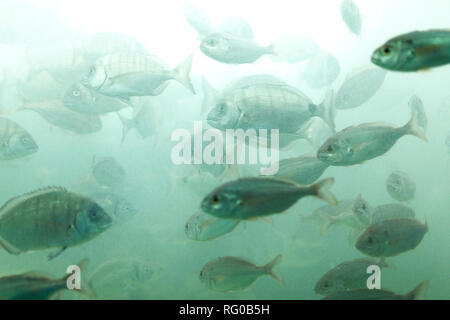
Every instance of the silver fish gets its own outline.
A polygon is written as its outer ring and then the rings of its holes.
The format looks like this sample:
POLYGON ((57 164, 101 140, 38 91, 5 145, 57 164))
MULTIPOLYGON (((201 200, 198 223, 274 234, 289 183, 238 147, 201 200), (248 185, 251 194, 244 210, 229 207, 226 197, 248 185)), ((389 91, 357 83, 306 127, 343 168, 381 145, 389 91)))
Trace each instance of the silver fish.
POLYGON ((105 56, 99 59, 81 79, 81 83, 87 87, 95 90, 102 94, 116 97, 127 98, 133 96, 152 96, 161 94, 168 85, 167 80, 175 80, 182 84, 190 91, 195 94, 194 88, 189 77, 192 63, 192 54, 187 57, 182 63, 173 70, 170 70, 164 62, 154 55, 137 53, 123 54, 119 53, 105 56))
MULTIPOLYGON (((49 300, 62 291, 68 289, 67 284, 67 279, 73 275, 71 274, 65 275, 63 278, 55 280, 40 272, 36 272, 32 271, 27 273, 2 277, 0 279, 0 300, 49 300)), ((95 295, 87 282, 82 284, 81 288, 76 290, 90 297, 94 297, 95 295)), ((84 272, 89 259, 86 259, 77 264, 81 271, 84 272)))
POLYGON ((92 167, 92 171, 91 174, 100 185, 112 188, 122 185, 126 177, 126 173, 124 169, 116 159, 112 157, 107 157, 96 160, 94 156, 92 167))
POLYGON ((328 295, 335 292, 351 290, 352 289, 366 289, 368 276, 367 269, 369 266, 376 265, 382 268, 388 265, 383 261, 377 261, 370 259, 363 258, 361 259, 356 259, 344 262, 326 272, 316 284, 314 289, 317 294, 324 295, 328 295))
POLYGON ((30 251, 43 250, 56 247, 62 250, 49 255, 49 259, 54 258, 67 248, 81 244, 94 238, 110 227, 112 218, 96 203, 88 198, 59 187, 48 187, 13 198, 6 202, 0 209, 0 245, 12 254, 18 254, 30 251))
POLYGON ((391 149, 398 139, 406 135, 413 135, 425 141, 427 141, 422 129, 418 125, 417 113, 414 113, 412 117, 408 123, 402 127, 397 128, 381 124, 373 123, 368 123, 349 127, 337 133, 328 139, 319 149, 317 153, 317 158, 326 163, 333 166, 348 166, 355 165, 382 155, 391 149))
POLYGON ((381 289, 377 290, 365 289, 355 289, 351 290, 334 292, 323 299, 330 300, 419 300, 423 299, 426 291, 428 287, 428 281, 424 281, 418 285, 415 289, 408 293, 403 295, 400 295, 388 290, 381 289))
POLYGON ((61 100, 51 100, 38 103, 29 103, 24 106, 24 110, 29 110, 37 113, 48 122, 58 127, 79 134, 90 134, 98 132, 102 129, 102 123, 100 117, 93 115, 88 115, 75 112, 64 106, 61 100))
POLYGON ((350 31, 355 34, 359 35, 361 31, 362 23, 361 15, 358 7, 353 0, 342 0, 340 6, 340 10, 341 16, 344 22, 350 31))
POLYGON ((187 4, 183 9, 183 14, 184 18, 188 24, 198 32, 200 39, 209 34, 213 32, 214 29, 212 24, 202 9, 192 4, 187 4))
POLYGON ((308 185, 313 183, 319 179, 328 167, 328 165, 323 162, 319 160, 314 156, 308 155, 298 157, 285 159, 279 162, 279 170, 275 176, 288 178, 302 185, 308 185))
POLYGON ((201 209, 206 213, 219 218, 243 220, 246 219, 252 219, 282 212, 288 209, 300 199, 306 196, 314 196, 335 205, 337 202, 333 194, 328 189, 334 184, 334 179, 330 178, 320 181, 313 185, 309 186, 303 187, 292 181, 279 178, 261 176, 252 178, 242 178, 224 184, 214 190, 203 199, 201 203, 201 209))
POLYGON ((363 68, 355 70, 349 74, 347 76, 344 82, 336 94, 334 103, 337 109, 348 109, 355 108, 367 102, 370 98, 374 96, 381 87, 388 72, 379 68, 363 68))
POLYGON ((23 128, 15 122, 6 118, 0 117, 0 160, 10 160, 24 157, 32 154, 38 151, 39 148, 32 136, 23 128))
POLYGON ((423 224, 415 218, 396 218, 381 221, 372 225, 359 237, 355 246, 360 251, 367 255, 375 257, 386 257, 395 256, 407 251, 415 249, 420 243, 425 235, 428 231, 428 227, 427 223, 423 224))
POLYGON ((400 171, 393 171, 388 177, 386 183, 386 187, 389 194, 393 199, 400 201, 406 201, 411 200, 414 198, 416 190, 416 185, 413 180, 409 177, 407 173, 400 171))
POLYGON ((101 193, 96 193, 91 195, 91 198, 111 217, 114 224, 122 224, 126 222, 135 216, 139 212, 131 203, 121 196, 113 193, 103 192, 101 193))
POLYGON ((217 218, 205 213, 198 211, 190 217, 185 226, 185 232, 188 238, 193 240, 202 241, 206 241, 215 239, 232 231, 236 228, 240 221, 238 220, 223 219, 217 218))
POLYGON ((245 77, 233 82, 226 87, 220 97, 216 99, 215 107, 208 112, 207 120, 210 125, 221 130, 240 128, 244 130, 251 129, 278 129, 280 136, 286 136, 292 139, 302 138, 298 133, 307 122, 313 117, 321 117, 330 127, 334 129, 334 110, 332 104, 332 92, 328 93, 321 105, 314 104, 305 94, 276 77, 265 75, 255 75, 253 76, 245 77))
POLYGON ((284 283, 281 277, 274 273, 273 268, 280 263, 282 256, 278 255, 276 258, 264 266, 257 266, 251 262, 245 259, 236 257, 224 257, 218 258, 207 263, 200 272, 200 280, 211 290, 222 292, 230 292, 244 290, 253 284, 260 276, 269 275, 279 282, 284 287, 284 283))
POLYGON ((63 105, 73 111, 89 115, 99 115, 118 111, 132 106, 131 102, 117 98, 100 94, 94 90, 77 83, 73 83, 70 87, 66 89, 62 99, 63 105))
POLYGON ((371 222, 372 224, 380 222, 386 220, 400 218, 414 218, 415 214, 414 210, 404 205, 396 203, 391 203, 393 204, 388 204, 377 206, 373 211, 371 215, 371 222))
POLYGON ((321 51, 316 55, 311 58, 306 64, 305 69, 301 75, 302 79, 312 88, 320 88, 329 86, 336 80, 340 73, 341 68, 338 60, 332 53, 325 51, 321 51))

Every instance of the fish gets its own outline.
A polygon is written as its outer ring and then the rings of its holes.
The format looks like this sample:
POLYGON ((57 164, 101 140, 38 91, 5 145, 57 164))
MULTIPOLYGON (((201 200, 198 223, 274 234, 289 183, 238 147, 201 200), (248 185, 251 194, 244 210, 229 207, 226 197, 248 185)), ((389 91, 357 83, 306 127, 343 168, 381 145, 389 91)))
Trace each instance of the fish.
POLYGON ((200 50, 208 57, 222 63, 229 64, 250 64, 255 62, 263 56, 268 55, 273 56, 285 62, 292 63, 300 62, 309 58, 318 52, 319 48, 314 41, 308 38, 293 35, 283 37, 269 46, 262 46, 257 43, 251 38, 238 36, 228 32, 213 32, 202 39, 200 46, 200 50))
POLYGON ((69 87, 67 88, 62 98, 62 102, 66 108, 76 112, 88 115, 101 115, 113 112, 116 112, 126 108, 133 107, 132 103, 119 98, 103 95, 78 83, 74 83, 69 87))
POLYGON ((87 179, 89 181, 91 177, 95 177, 96 182, 105 187, 114 188, 119 186, 123 184, 125 180, 126 176, 126 171, 118 161, 113 157, 106 157, 96 160, 95 155, 93 158, 91 172, 87 179))
POLYGON ((358 107, 370 100, 378 91, 381 87, 388 72, 379 68, 364 67, 354 70, 348 74, 344 82, 338 91, 335 96, 334 104, 337 109, 350 109, 358 107))
POLYGON ((355 246, 358 250, 367 255, 374 257, 386 257, 395 256, 407 251, 415 249, 420 243, 425 235, 428 231, 428 223, 423 224, 415 218, 395 218, 393 219, 383 220, 373 224, 365 230, 363 234, 358 239, 355 246))
POLYGON ((60 248, 59 252, 49 254, 49 260, 56 257, 69 247, 82 244, 98 236, 109 228, 112 221, 108 214, 95 202, 89 198, 69 191, 61 187, 46 187, 10 199, 0 209, 0 244, 8 253, 17 255, 22 253, 53 248, 60 248))
POLYGON ((121 141, 123 143, 130 130, 134 128, 139 134, 143 139, 156 135, 158 131, 159 127, 159 116, 157 110, 157 105, 154 103, 150 103, 146 101, 141 101, 139 102, 133 102, 135 114, 132 118, 127 118, 122 115, 118 112, 118 116, 122 124, 122 137, 121 141))
POLYGON ((333 54, 327 51, 322 50, 307 61, 304 71, 301 73, 301 77, 306 83, 310 87, 316 89, 330 86, 338 77, 340 73, 341 69, 339 61, 333 54))
POLYGON ((424 132, 426 132, 428 121, 424 108, 422 100, 416 95, 412 95, 408 103, 409 106, 411 110, 411 115, 415 112, 419 113, 418 114, 418 125, 423 128, 424 132))
POLYGON ((326 141, 319 149, 317 153, 317 158, 322 161, 332 166, 349 166, 362 163, 368 160, 381 156, 391 149, 396 142, 402 137, 406 135, 413 135, 427 142, 426 137, 422 129, 418 124, 417 112, 415 112, 408 123, 401 127, 397 128, 387 125, 376 123, 367 123, 356 126, 351 126, 335 134, 326 141))
POLYGON ((205 213, 198 211, 191 216, 188 220, 185 225, 185 233, 189 239, 200 241, 206 241, 215 239, 233 231, 241 221, 237 220, 223 219, 217 218, 205 213))
POLYGON ((72 132, 78 134, 92 134, 101 131, 102 127, 102 121, 98 116, 94 115, 80 114, 82 113, 75 112, 65 106, 61 100, 49 100, 44 102, 32 103, 27 103, 18 110, 28 111, 27 110, 35 112, 48 122, 55 126, 72 132))
POLYGON ((134 217, 139 211, 127 200, 123 197, 119 195, 113 193, 107 192, 101 192, 99 193, 95 193, 89 196, 112 218, 113 224, 120 225, 128 221, 134 217))
MULTIPOLYGON (((62 293, 63 290, 68 290, 67 281, 72 274, 65 275, 63 278, 56 280, 41 272, 32 271, 26 273, 1 277, 0 278, 0 300, 48 300, 62 293)), ((91 298, 95 297, 95 295, 88 283, 83 281, 80 289, 73 289, 91 298)), ((83 273, 89 260, 85 259, 77 265, 83 273)))
MULTIPOLYGON (((207 116, 208 125, 221 130, 240 128, 244 130, 251 129, 279 129, 280 141, 284 135, 288 144, 292 140, 302 138, 303 134, 299 132, 312 117, 321 117, 334 130, 334 109, 332 104, 333 92, 329 91, 322 103, 318 105, 314 104, 304 93, 273 76, 261 74, 242 78, 229 84, 215 101, 215 105, 209 112, 207 116)), ((287 143, 280 142, 281 147, 287 143)))
POLYGON ((279 163, 279 169, 275 176, 288 178, 296 182, 301 185, 308 185, 313 183, 318 180, 329 166, 323 162, 317 159, 315 155, 303 155, 303 156, 285 159, 281 160, 279 163))
POLYGON ((136 53, 124 54, 119 53, 105 56, 97 60, 81 78, 80 83, 87 87, 93 89, 102 94, 117 97, 128 100, 131 96, 153 96, 161 94, 166 88, 168 84, 167 80, 176 80, 184 86, 195 95, 195 90, 190 80, 189 75, 191 69, 193 54, 189 55, 182 63, 172 70, 159 58, 153 55, 136 53))
POLYGON ((429 283, 428 281, 424 281, 418 285, 415 289, 408 293, 403 295, 400 295, 388 290, 380 289, 356 289, 344 291, 334 292, 323 299, 330 300, 422 300, 428 287, 429 283))
POLYGON ((415 218, 415 214, 414 210, 402 204, 394 203, 382 205, 376 207, 373 211, 371 215, 371 223, 374 224, 385 220, 401 218, 415 218))
POLYGON ((386 183, 386 188, 390 196, 394 199, 400 201, 408 201, 413 199, 415 195, 416 190, 416 186, 415 182, 411 179, 407 173, 398 170, 391 173, 388 177, 386 183))
POLYGON ((24 129, 24 128, 14 121, 0 116, 0 160, 12 160, 17 159, 31 155, 35 153, 39 150, 39 147, 34 139, 29 132, 24 129))
POLYGON ((245 290, 249 287, 260 277, 264 275, 269 275, 279 282, 284 287, 284 282, 282 278, 273 271, 274 267, 281 262, 282 256, 278 255, 274 260, 263 266, 257 266, 251 262, 243 258, 227 256, 215 259, 205 264, 200 273, 200 281, 209 289, 221 292, 232 292, 245 290))
POLYGON ((362 26, 362 21, 360 11, 357 5, 353 0, 343 0, 340 4, 340 11, 342 19, 350 31, 356 35, 360 35, 362 26))
POLYGON ((372 63, 380 67, 391 71, 404 72, 415 72, 445 65, 450 63, 450 30, 428 30, 424 31, 415 31, 399 35, 389 40, 373 52, 371 59, 372 63))
POLYGON ((76 49, 76 54, 83 57, 87 64, 94 64, 99 59, 105 56, 113 54, 131 54, 133 53, 148 54, 148 50, 145 45, 130 35, 118 32, 98 32, 89 35, 81 40, 81 44, 76 49))
POLYGON ((126 298, 126 295, 142 286, 148 285, 149 281, 156 280, 163 270, 156 264, 149 261, 134 257, 126 257, 124 258, 116 258, 105 262, 96 268, 89 279, 88 283, 98 297, 104 299, 121 299, 126 298))
POLYGON ((372 259, 361 258, 343 262, 341 263, 324 274, 316 284, 314 290, 316 294, 325 295, 329 295, 336 292, 340 292, 355 289, 366 289, 368 276, 367 270, 369 266, 375 265, 381 268, 388 267, 384 260, 376 261, 372 259))
POLYGON ((337 202, 334 196, 328 189, 334 184, 334 178, 330 178, 322 180, 310 186, 301 186, 292 181, 280 178, 259 176, 261 177, 256 177, 242 178, 228 182, 220 186, 207 195, 201 202, 201 209, 206 213, 219 218, 228 219, 247 220, 283 212, 293 205, 300 199, 307 196, 314 196, 335 205, 337 202))

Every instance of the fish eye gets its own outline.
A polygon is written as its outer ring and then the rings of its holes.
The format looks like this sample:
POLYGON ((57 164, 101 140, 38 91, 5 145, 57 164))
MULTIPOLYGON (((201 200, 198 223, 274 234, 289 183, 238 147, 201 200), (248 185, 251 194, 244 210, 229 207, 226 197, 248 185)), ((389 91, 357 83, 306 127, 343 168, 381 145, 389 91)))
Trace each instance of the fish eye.
POLYGON ((389 56, 391 52, 391 48, 388 46, 386 46, 382 49, 382 53, 387 56, 388 54, 389 56))
POLYGON ((72 92, 73 96, 77 97, 81 95, 79 94, 81 94, 79 90, 75 90, 72 92))
POLYGON ((373 240, 370 236, 367 240, 367 242, 370 246, 371 245, 373 244, 373 240))
POLYGON ((89 71, 89 75, 91 76, 94 75, 95 71, 96 71, 96 67, 94 66, 92 66, 89 71))
POLYGON ((211 199, 213 204, 218 204, 220 202, 219 198, 217 194, 213 195, 211 199))
POLYGON ((210 38, 207 42, 208 45, 212 46, 216 46, 218 42, 216 39, 211 38, 211 40, 210 38))
POLYGON ((23 144, 28 144, 29 142, 29 141, 28 137, 25 136, 21 138, 22 145, 23 144))
POLYGON ((328 288, 329 286, 329 284, 326 280, 323 285, 325 287, 323 288, 328 288))
POLYGON ((329 145, 326 150, 327 153, 332 153, 334 150, 333 146, 331 145, 329 145))

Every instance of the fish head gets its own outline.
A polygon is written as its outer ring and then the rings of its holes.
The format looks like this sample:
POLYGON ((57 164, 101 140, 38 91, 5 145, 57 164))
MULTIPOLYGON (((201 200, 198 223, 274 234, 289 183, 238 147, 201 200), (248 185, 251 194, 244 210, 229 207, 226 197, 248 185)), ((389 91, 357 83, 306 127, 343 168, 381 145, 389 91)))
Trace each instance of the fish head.
POLYGON ((368 202, 359 195, 357 199, 353 205, 352 210, 357 219, 364 224, 367 225, 370 223, 370 207, 368 202))
POLYGON ((241 205, 242 201, 237 194, 226 190, 216 189, 204 198, 201 203, 201 208, 204 212, 219 218, 227 218, 233 215, 241 205))
POLYGON ((226 62, 230 52, 232 48, 230 41, 224 34, 220 33, 214 33, 207 36, 201 41, 200 46, 200 50, 206 55, 211 58, 222 62, 226 62))
POLYGON ((327 295, 336 290, 336 287, 335 280, 332 276, 326 275, 325 275, 317 282, 314 289, 316 294, 323 295, 327 295))
POLYGON ((136 215, 138 211, 137 210, 131 203, 125 200, 120 200, 117 204, 117 205, 115 209, 115 216, 121 218, 130 218, 135 215, 136 215))
POLYGON ((348 154, 351 149, 346 144, 344 140, 333 137, 331 137, 320 147, 317 153, 317 158, 321 161, 331 165, 333 164, 342 162, 346 158, 348 154))
POLYGON ((373 228, 371 227, 365 231, 358 239, 355 246, 358 250, 370 256, 381 256, 384 250, 385 239, 378 233, 373 232, 373 228))
POLYGON ((372 55, 371 60, 374 64, 386 69, 395 71, 402 70, 415 58, 415 53, 414 49, 408 41, 399 39, 394 39, 389 41, 377 49, 372 55))
POLYGON ((93 96, 89 88, 83 86, 78 83, 74 83, 68 88, 64 94, 63 99, 63 105, 72 110, 77 111, 92 107, 94 101, 93 96))
POLYGON ((87 72, 81 77, 80 82, 82 84, 88 88, 97 89, 99 89, 106 82, 107 78, 107 74, 105 68, 100 64, 96 64, 91 66, 87 72))
POLYGON ((38 146, 35 141, 29 133, 22 131, 24 132, 19 132, 10 136, 8 140, 6 140, 0 148, 0 152, 4 158, 17 158, 26 156, 34 153, 38 151, 38 146))
POLYGON ((110 227, 112 223, 112 219, 104 210, 104 209, 94 202, 86 200, 82 206, 82 210, 78 213, 76 220, 76 228, 79 233, 83 236, 88 237, 93 236, 99 234, 104 231, 110 227))
POLYGON ((207 116, 207 120, 208 124, 215 128, 222 130, 230 129, 235 128, 237 124, 240 117, 240 112, 233 102, 226 99, 220 99, 213 109, 209 112, 207 116))

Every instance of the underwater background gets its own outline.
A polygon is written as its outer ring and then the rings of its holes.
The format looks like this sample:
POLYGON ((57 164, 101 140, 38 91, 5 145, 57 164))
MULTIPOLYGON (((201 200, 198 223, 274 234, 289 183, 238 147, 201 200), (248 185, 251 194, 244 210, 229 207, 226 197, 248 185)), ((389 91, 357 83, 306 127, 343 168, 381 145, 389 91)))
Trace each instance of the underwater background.
MULTIPOLYGON (((261 220, 241 222, 232 232, 211 241, 193 241, 186 236, 185 223, 198 209, 205 194, 234 177, 208 175, 194 165, 174 165, 170 153, 176 143, 170 140, 172 132, 180 127, 193 131, 194 121, 206 119, 201 112, 203 97, 202 76, 218 90, 222 90, 232 79, 255 74, 271 74, 301 90, 315 102, 320 103, 329 89, 338 90, 349 73, 355 69, 372 65, 369 59, 376 48, 393 36, 414 30, 445 29, 450 27, 450 2, 443 0, 355 1, 361 11, 362 30, 359 36, 350 32, 340 16, 339 0, 289 1, 101 1, 22 1, 25 9, 30 3, 55 17, 65 30, 59 37, 63 40, 77 39, 99 32, 118 32, 130 35, 144 44, 151 53, 162 58, 172 69, 193 52, 191 79, 196 91, 195 95, 174 80, 161 95, 149 97, 153 113, 153 133, 144 139, 131 129, 122 143, 123 125, 115 112, 101 116, 102 130, 91 134, 78 134, 56 127, 35 113, 25 109, 12 112, 20 101, 15 93, 18 80, 27 78, 32 71, 26 61, 27 44, 3 42, 5 28, 0 33, 1 115, 18 123, 30 133, 39 146, 39 151, 28 157, 0 162, 0 202, 45 186, 60 186, 85 195, 105 191, 93 178, 87 180, 95 158, 114 157, 127 173, 121 183, 107 190, 126 198, 138 212, 83 245, 70 248, 54 260, 47 261, 48 250, 13 255, 0 250, 0 275, 7 275, 39 270, 55 278, 63 277, 68 266, 89 257, 89 265, 81 276, 89 278, 98 268, 112 260, 137 259, 146 265, 143 269, 130 269, 125 263, 104 272, 108 286, 97 297, 108 299, 321 299, 314 292, 315 283, 330 269, 343 261, 364 257, 349 240, 348 228, 338 226, 321 235, 320 226, 300 220, 326 203, 316 198, 305 198, 293 205, 286 213, 273 215, 271 224, 261 220), (318 88, 311 87, 303 76, 307 62, 283 63, 265 55, 252 64, 223 64, 208 57, 199 50, 198 34, 185 20, 182 9, 191 3, 202 9, 213 22, 228 16, 242 16, 253 29, 256 42, 267 46, 283 35, 295 34, 310 38, 337 58, 340 68, 338 77, 331 84, 318 88), (276 269, 286 283, 285 288, 269 277, 261 277, 245 291, 224 293, 208 290, 199 279, 200 270, 209 261, 221 256, 244 257, 258 265, 266 264, 279 254, 284 257, 276 269)), ((429 231, 417 248, 386 260, 395 268, 381 270, 381 287, 402 294, 409 292, 422 281, 430 280, 425 299, 450 299, 450 141, 450 66, 412 73, 388 72, 381 87, 373 97, 357 108, 338 111, 335 120, 337 130, 367 122, 391 123, 396 127, 404 125, 412 115, 407 101, 415 94, 422 100, 428 121, 426 133, 428 144, 410 135, 400 139, 392 149, 382 156, 356 166, 328 168, 322 178, 335 177, 332 191, 338 200, 356 199, 360 193, 371 206, 395 202, 386 190, 386 180, 393 171, 404 171, 416 184, 415 197, 406 203, 423 223, 427 220, 429 231)), ((307 141, 299 139, 289 149, 280 151, 280 159, 314 153, 318 150, 307 141)), ((25 27, 33 22, 18 18, 14 23, 25 29, 29 38, 43 36, 25 27)), ((78 293, 64 291, 63 299, 87 299, 78 293)), ((241 176, 254 174, 254 170, 241 168, 241 176)), ((15 1, 0 1, 0 11, 15 1)), ((132 110, 124 109, 121 114, 131 118, 132 110)))

